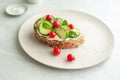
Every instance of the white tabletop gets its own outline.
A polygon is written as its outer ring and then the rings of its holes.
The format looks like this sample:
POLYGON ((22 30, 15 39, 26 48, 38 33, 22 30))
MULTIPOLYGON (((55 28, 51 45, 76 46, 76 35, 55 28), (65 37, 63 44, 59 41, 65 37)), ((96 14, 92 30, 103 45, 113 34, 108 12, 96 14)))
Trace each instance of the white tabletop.
POLYGON ((118 0, 40 0, 40 3, 38 4, 30 4, 28 3, 24 0, 0 0, 0 80, 120 80, 120 1, 118 0), (115 39, 115 45, 114 50, 111 56, 104 62, 98 65, 88 69, 80 70, 65 70, 57 69, 49 67, 46 66, 37 62, 31 58, 24 52, 19 43, 18 38, 18 33, 19 29, 24 22, 25 21, 32 16, 44 10, 52 10, 54 9, 67 9, 76 10, 88 13, 93 15, 101 20, 108 25, 108 26, 112 31, 114 35, 115 39), (21 16, 15 16, 17 17, 10 16, 5 13, 5 7, 9 5, 14 3, 25 3, 28 7, 29 8, 26 14, 25 14, 21 16))

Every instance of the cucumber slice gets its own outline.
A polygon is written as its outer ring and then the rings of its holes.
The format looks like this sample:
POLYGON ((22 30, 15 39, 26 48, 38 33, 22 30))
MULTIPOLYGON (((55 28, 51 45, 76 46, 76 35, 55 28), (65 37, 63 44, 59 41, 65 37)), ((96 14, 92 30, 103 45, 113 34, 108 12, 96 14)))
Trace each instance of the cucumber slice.
POLYGON ((71 38, 75 38, 78 37, 77 33, 74 31, 70 31, 69 34, 70 39, 71 38))
POLYGON ((43 35, 48 35, 51 30, 44 28, 43 23, 41 23, 38 29, 39 32, 43 35))
POLYGON ((65 29, 61 27, 57 28, 56 27, 55 31, 58 36, 63 39, 66 39, 67 37, 67 33, 65 29))
POLYGON ((69 29, 68 25, 62 25, 64 26, 60 26, 65 29, 67 33, 67 38, 69 35, 70 27, 69 29))
POLYGON ((47 21, 43 21, 43 24, 44 28, 51 30, 52 26, 52 23, 51 23, 47 21))
POLYGON ((40 25, 43 21, 44 20, 40 19, 38 20, 37 20, 36 24, 38 28, 40 25))
POLYGON ((63 24, 63 20, 60 18, 56 18, 57 21, 61 23, 59 24, 62 25, 63 24))
POLYGON ((45 16, 40 18, 36 21, 36 24, 38 28, 42 22, 45 21, 45 16))

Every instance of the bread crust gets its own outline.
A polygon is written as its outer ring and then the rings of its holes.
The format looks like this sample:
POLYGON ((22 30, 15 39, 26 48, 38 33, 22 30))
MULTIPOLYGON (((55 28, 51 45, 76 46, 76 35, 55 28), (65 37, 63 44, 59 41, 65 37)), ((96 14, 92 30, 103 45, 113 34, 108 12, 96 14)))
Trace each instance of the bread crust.
POLYGON ((82 33, 79 38, 75 39, 73 39, 62 41, 54 40, 50 40, 45 37, 41 35, 40 36, 37 30, 36 25, 34 25, 34 35, 35 35, 37 39, 46 44, 49 45, 49 46, 54 48, 55 47, 62 49, 75 48, 76 48, 81 44, 84 42, 84 36, 82 33))

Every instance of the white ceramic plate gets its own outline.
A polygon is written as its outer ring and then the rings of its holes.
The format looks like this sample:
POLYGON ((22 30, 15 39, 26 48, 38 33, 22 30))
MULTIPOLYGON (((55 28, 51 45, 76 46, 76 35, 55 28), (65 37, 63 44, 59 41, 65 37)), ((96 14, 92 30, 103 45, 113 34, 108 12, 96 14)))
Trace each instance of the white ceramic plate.
POLYGON ((112 51, 114 44, 114 40, 113 35, 109 28, 102 22, 96 18, 90 15, 78 11, 66 10, 55 10, 53 11, 46 11, 34 16, 26 21, 21 27, 19 33, 19 40, 22 47, 29 56, 30 56, 37 61, 46 65, 57 68, 66 69, 81 69, 90 67, 95 65, 105 60, 112 52, 112 51), (54 15, 54 16, 63 18, 69 21, 69 23, 71 23, 75 25, 75 27, 78 27, 85 37, 85 41, 82 45, 77 48, 71 49, 64 49, 59 56, 53 56, 51 52, 53 48, 50 47, 42 43, 36 39, 34 35, 33 26, 35 22, 38 18, 43 16, 47 14, 49 14, 54 15), (75 56, 75 60, 72 62, 67 62, 66 59, 67 54, 68 54, 71 53, 75 56))

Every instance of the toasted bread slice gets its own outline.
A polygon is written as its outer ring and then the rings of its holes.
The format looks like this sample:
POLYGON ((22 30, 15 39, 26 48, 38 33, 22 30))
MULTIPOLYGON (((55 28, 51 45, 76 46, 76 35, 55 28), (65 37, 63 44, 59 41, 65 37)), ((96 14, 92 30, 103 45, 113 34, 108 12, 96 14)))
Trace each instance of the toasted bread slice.
POLYGON ((41 36, 38 30, 37 31, 36 23, 34 26, 34 35, 39 39, 37 40, 41 40, 40 41, 45 43, 51 47, 56 47, 62 49, 75 48, 76 48, 81 44, 84 42, 84 37, 82 33, 78 38, 74 39, 71 39, 63 41, 55 40, 51 40, 42 35, 41 36))

